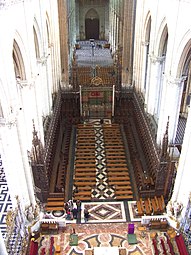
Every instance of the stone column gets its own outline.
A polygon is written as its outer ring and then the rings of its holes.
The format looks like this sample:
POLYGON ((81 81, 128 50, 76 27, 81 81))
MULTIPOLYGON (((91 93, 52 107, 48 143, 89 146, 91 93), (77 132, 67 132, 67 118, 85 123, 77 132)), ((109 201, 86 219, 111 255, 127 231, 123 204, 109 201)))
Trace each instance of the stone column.
POLYGON ((23 170, 22 172, 23 178, 23 182, 26 186, 27 191, 30 200, 30 204, 31 204, 35 205, 36 203, 34 193, 33 181, 33 177, 32 170, 29 164, 29 160, 26 149, 27 147, 26 142, 23 136, 24 132, 24 121, 21 115, 22 114, 18 114, 17 121, 17 132, 20 149, 20 150, 22 157, 23 170))
POLYGON ((191 193, 190 176, 191 156, 191 128, 190 130, 191 122, 191 113, 190 109, 189 109, 187 121, 182 149, 179 161, 175 183, 172 197, 172 201, 182 202, 184 208, 182 214, 184 215, 187 204, 191 193))
POLYGON ((69 84, 69 61, 68 63, 69 50, 68 39, 69 41, 68 34, 68 28, 67 5, 67 1, 59 0, 58 0, 58 4, 59 20, 60 38, 60 47, 61 61, 62 79, 62 87, 66 86, 67 88, 69 84))
MULTIPOLYGON (((139 88, 137 88, 141 91, 147 92, 145 91, 146 87, 146 80, 148 69, 148 50, 149 42, 146 41, 141 43, 142 48, 141 49, 142 54, 140 54, 140 63, 142 63, 142 70, 140 70, 140 77, 141 83, 138 83, 139 88), (142 88, 139 86, 142 85, 142 88)), ((147 101, 147 96, 145 96, 145 97, 147 101)))
POLYGON ((124 11, 123 30, 123 41, 122 67, 122 86, 131 85, 132 85, 133 64, 133 52, 134 50, 132 46, 134 42, 133 43, 134 23, 134 7, 135 9, 134 3, 135 5, 134 1, 125 1, 124 6, 124 11))
POLYGON ((156 114, 155 113, 156 107, 161 99, 161 93, 159 83, 160 85, 160 80, 162 79, 161 72, 161 67, 164 60, 164 57, 159 57, 152 55, 149 56, 150 60, 150 68, 143 71, 147 71, 147 80, 145 81, 146 83, 146 97, 147 111, 152 115, 156 114))
POLYGON ((164 132, 165 134, 166 125, 168 117, 169 115, 169 135, 168 133, 169 139, 170 144, 174 141, 176 134, 179 116, 179 112, 180 108, 183 86, 185 78, 184 77, 180 78, 174 78, 170 76, 165 78, 166 83, 164 83, 163 87, 163 91, 160 114, 159 118, 157 136, 157 143, 160 144, 163 138, 164 132))
POLYGON ((0 136, 1 144, 1 149, 4 161, 4 170, 8 186, 10 193, 12 203, 14 208, 16 202, 15 197, 17 196, 21 199, 21 203, 28 206, 32 203, 34 206, 36 202, 35 199, 33 186, 32 179, 32 175, 28 157, 25 136, 26 135, 25 130, 25 126, 21 117, 18 112, 18 115, 14 115, 8 119, 6 119, 3 127, 1 127, 1 138, 0 136))

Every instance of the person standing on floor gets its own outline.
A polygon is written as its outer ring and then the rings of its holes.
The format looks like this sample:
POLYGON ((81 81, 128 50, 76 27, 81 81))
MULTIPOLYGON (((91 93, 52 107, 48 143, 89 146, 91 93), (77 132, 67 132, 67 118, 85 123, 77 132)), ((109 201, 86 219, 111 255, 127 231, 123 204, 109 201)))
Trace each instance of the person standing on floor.
POLYGON ((74 207, 72 211, 73 215, 73 218, 76 219, 77 219, 78 211, 76 207, 74 207))
POLYGON ((77 211, 80 212, 81 210, 81 202, 78 198, 78 200, 76 200, 77 211))
POLYGON ((90 216, 89 212, 87 208, 84 208, 84 219, 86 224, 90 216))

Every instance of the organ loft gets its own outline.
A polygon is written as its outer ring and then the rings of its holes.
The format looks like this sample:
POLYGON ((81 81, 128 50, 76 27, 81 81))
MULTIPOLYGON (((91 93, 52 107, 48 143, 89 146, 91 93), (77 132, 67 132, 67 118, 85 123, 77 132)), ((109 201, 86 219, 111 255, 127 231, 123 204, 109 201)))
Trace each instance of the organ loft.
POLYGON ((116 244, 105 245, 113 249, 104 254, 129 254, 130 249, 139 250, 139 254, 143 254, 140 244, 149 238, 150 244, 145 254, 159 254, 160 249, 171 254, 188 254, 191 248, 190 221, 191 217, 190 180, 190 146, 191 142, 190 85, 190 62, 191 40, 189 12, 191 5, 190 1, 157 0, 157 4, 147 0, 41 0, 0 1, 0 32, 1 36, 0 49, 1 56, 0 64, 0 198, 1 219, 0 224, 1 239, 0 244, 1 254, 44 254, 48 251, 52 254, 96 254, 97 248, 104 247, 99 233, 105 233, 113 239, 113 233, 118 234, 118 239, 125 237, 124 242, 136 245, 129 249, 121 240, 116 244), (122 237, 117 231, 117 224, 121 224, 122 237), (109 233, 105 232, 109 223, 113 224, 109 233), (90 216, 86 220, 83 213, 88 210, 90 216), (99 241, 89 241, 96 234, 99 241), (88 233, 87 226, 91 228, 91 223, 96 225, 88 233), (78 248, 82 242, 84 246, 80 253, 78 248), (86 234, 81 240, 80 231, 86 234))

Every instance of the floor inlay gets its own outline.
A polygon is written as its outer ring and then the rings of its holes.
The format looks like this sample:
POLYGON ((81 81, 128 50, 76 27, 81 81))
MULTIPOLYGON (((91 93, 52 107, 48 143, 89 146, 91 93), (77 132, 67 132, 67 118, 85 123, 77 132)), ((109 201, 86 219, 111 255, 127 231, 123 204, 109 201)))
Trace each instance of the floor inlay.
POLYGON ((90 223, 94 223, 113 222, 126 222, 126 218, 124 204, 123 202, 93 202, 89 203, 87 202, 85 203, 86 202, 82 203, 81 222, 84 223, 84 217, 83 215, 84 207, 87 208, 90 214, 90 217, 88 221, 90 223))

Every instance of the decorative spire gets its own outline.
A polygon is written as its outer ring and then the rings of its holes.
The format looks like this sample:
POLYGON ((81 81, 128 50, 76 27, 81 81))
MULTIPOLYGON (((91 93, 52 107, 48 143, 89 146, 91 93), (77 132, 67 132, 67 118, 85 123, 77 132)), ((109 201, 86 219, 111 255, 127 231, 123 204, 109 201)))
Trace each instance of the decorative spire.
POLYGON ((168 136, 169 122, 169 115, 168 117, 167 126, 166 127, 166 131, 163 138, 162 149, 161 154, 161 158, 166 158, 167 157, 168 143, 168 136))
POLYGON ((33 163, 39 164, 43 164, 44 160, 43 159, 43 149, 42 144, 39 138, 38 137, 37 132, 35 128, 34 119, 33 121, 33 138, 32 142, 33 146, 32 151, 32 159, 33 163))

